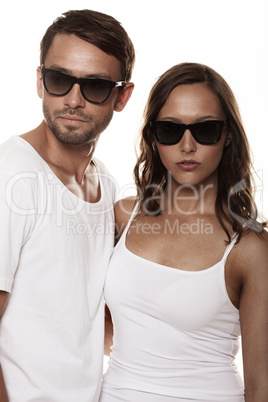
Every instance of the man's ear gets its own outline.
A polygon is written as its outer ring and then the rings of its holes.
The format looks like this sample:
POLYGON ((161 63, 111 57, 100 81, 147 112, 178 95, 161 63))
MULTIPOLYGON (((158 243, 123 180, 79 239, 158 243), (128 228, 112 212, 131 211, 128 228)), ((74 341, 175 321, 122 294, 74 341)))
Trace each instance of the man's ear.
POLYGON ((41 67, 38 67, 37 70, 37 91, 38 95, 42 100, 43 90, 42 75, 41 71, 41 67))
POLYGON ((123 110, 127 103, 130 98, 134 88, 134 84, 132 83, 127 83, 124 87, 124 88, 116 102, 114 108, 115 111, 119 112, 123 110))

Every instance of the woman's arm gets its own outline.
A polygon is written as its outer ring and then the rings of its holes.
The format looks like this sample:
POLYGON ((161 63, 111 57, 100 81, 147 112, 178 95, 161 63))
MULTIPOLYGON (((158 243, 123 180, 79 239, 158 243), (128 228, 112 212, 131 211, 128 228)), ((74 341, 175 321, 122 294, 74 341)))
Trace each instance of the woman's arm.
POLYGON ((240 266, 242 278, 242 287, 239 310, 240 312, 241 332, 245 387, 245 402, 268 402, 268 235, 266 231, 261 239, 255 233, 251 233, 242 238, 239 256, 240 266))
POLYGON ((110 349, 113 343, 113 325, 110 311, 107 305, 105 305, 105 334, 104 349, 104 353, 106 356, 110 356, 111 349, 110 349))
MULTIPOLYGON (((0 402, 8 402, 8 399, 7 392, 3 376, 1 365, 0 366, 0 402)), ((0 317, 1 317, 5 309, 9 297, 9 293, 8 293, 4 291, 0 291, 0 317)))
POLYGON ((8 402, 8 397, 5 384, 2 372, 1 365, 0 368, 0 402, 8 402))

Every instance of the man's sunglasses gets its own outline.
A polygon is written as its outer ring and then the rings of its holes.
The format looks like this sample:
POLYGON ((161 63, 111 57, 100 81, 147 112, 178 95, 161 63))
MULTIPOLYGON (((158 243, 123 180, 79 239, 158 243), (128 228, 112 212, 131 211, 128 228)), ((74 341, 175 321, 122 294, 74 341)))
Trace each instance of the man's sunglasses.
POLYGON ((67 73, 56 70, 46 68, 42 65, 41 70, 42 76, 45 89, 49 94, 56 96, 64 96, 68 94, 76 83, 79 84, 81 93, 85 100, 91 103, 97 104, 101 104, 105 102, 109 97, 114 87, 124 87, 126 83, 125 81, 114 82, 109 80, 92 77, 84 78, 78 78, 74 76, 67 73))
POLYGON ((169 121, 151 121, 150 126, 154 135, 156 139, 160 144, 167 145, 172 145, 176 144, 180 142, 183 136, 186 129, 189 129, 192 135, 196 142, 203 145, 211 145, 215 144, 220 140, 222 133, 223 128, 227 123, 227 121, 215 120, 210 120, 188 125, 169 121))

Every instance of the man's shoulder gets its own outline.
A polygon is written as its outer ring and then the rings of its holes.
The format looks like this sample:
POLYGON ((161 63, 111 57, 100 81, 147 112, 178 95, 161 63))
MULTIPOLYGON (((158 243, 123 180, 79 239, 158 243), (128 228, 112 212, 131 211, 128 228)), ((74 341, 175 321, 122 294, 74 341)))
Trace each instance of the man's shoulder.
POLYGON ((12 136, 4 142, 0 144, 0 156, 11 153, 19 144, 20 146, 20 137, 18 136, 12 136))
POLYGON ((0 145, 0 168, 2 172, 7 171, 5 172, 15 173, 23 171, 32 171, 35 165, 41 162, 41 157, 34 150, 29 143, 28 143, 19 136, 13 136, 6 141, 0 145))
POLYGON ((119 190, 118 189, 118 184, 116 180, 112 174, 110 172, 104 163, 97 158, 93 157, 93 162, 95 165, 98 177, 101 182, 105 187, 108 186, 110 190, 111 191, 115 194, 117 194, 119 190))
POLYGON ((92 160, 96 167, 98 173, 104 173, 108 174, 112 176, 104 162, 103 162, 99 159, 95 157, 94 156, 92 160))

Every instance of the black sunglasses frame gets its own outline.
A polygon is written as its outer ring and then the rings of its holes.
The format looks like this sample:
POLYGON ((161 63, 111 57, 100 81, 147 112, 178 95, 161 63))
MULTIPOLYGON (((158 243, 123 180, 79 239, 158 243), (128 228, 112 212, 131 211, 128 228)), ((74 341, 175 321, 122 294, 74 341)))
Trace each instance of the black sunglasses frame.
POLYGON ((94 77, 78 78, 68 73, 60 71, 60 70, 49 69, 45 68, 42 64, 41 69, 41 70, 44 87, 47 93, 51 94, 51 95, 60 97, 68 94, 76 83, 79 84, 81 93, 84 99, 89 102, 95 104, 102 104, 107 101, 111 94, 113 89, 117 87, 123 87, 126 85, 126 81, 120 81, 116 82, 109 80, 94 77), (61 94, 56 94, 48 90, 46 83, 46 74, 50 72, 61 74, 64 76, 68 77, 70 79, 71 85, 69 89, 63 93, 61 94), (110 86, 108 95, 107 95, 105 99, 101 101, 97 101, 91 100, 86 97, 84 92, 83 87, 85 83, 89 82, 90 81, 99 82, 103 82, 109 85, 110 86))
POLYGON ((196 142, 202 145, 213 145, 220 141, 222 135, 223 127, 227 125, 227 120, 206 120, 206 121, 190 124, 183 124, 175 122, 169 121, 151 121, 150 126, 155 137, 158 143, 165 145, 174 145, 180 142, 186 130, 189 129, 193 137, 196 142), (213 123, 217 124, 219 130, 218 135, 215 140, 207 142, 207 141, 200 140, 199 135, 195 132, 197 128, 204 125, 208 123, 213 123), (171 142, 167 142, 162 139, 160 139, 157 133, 157 127, 162 125, 169 125, 174 128, 174 127, 178 129, 178 134, 177 139, 171 142))

